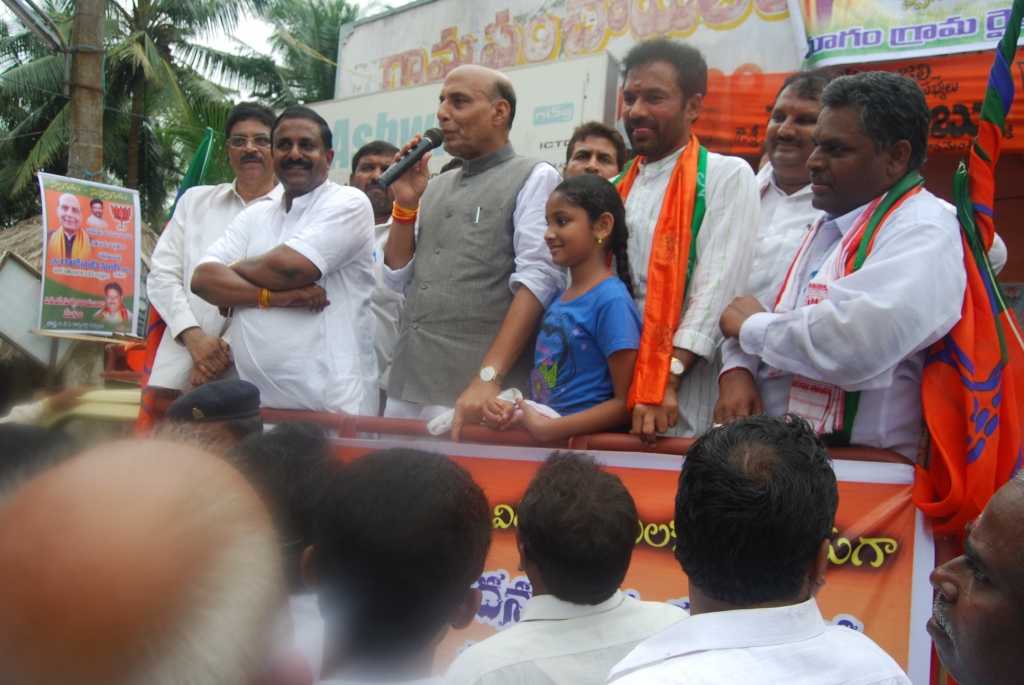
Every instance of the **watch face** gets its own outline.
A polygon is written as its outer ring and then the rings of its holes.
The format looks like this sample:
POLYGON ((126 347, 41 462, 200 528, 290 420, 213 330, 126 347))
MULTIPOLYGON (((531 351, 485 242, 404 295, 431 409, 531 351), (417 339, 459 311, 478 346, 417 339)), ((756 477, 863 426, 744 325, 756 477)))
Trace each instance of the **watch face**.
POLYGON ((672 358, 670 365, 670 373, 677 376, 681 376, 684 372, 685 368, 682 362, 676 358, 672 358))
POLYGON ((481 369, 480 373, 480 377, 483 381, 488 382, 492 381, 495 377, 496 373, 493 367, 489 366, 481 369))

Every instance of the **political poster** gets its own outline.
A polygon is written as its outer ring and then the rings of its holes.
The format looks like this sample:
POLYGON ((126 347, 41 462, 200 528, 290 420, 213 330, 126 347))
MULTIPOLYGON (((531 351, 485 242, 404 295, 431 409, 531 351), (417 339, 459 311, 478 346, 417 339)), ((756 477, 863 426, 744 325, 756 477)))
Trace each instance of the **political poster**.
POLYGON ((93 182, 39 173, 43 232, 42 286, 39 330, 111 336, 115 333, 134 334, 137 316, 139 283, 139 252, 140 238, 139 197, 137 191, 93 182))
MULTIPOLYGON (((896 660, 916 685, 929 683, 931 642, 924 628, 931 611, 932 593, 927 577, 934 566, 934 543, 927 520, 912 503, 913 465, 837 460, 833 462, 839 486, 840 504, 831 541, 826 585, 816 598, 825 621, 867 634, 896 660)), ((464 444, 335 439, 335 450, 341 460, 349 460, 374 450, 401 446, 442 452, 468 469, 487 494, 493 518, 494 538, 485 569, 477 584, 484 598, 473 625, 463 631, 450 631, 438 650, 435 671, 442 673, 459 652, 476 642, 516 624, 532 592, 530 581, 520 570, 515 537, 517 521, 516 512, 525 489, 548 451, 542 449, 464 444)), ((688 582, 674 556, 674 500, 682 460, 681 456, 616 452, 590 452, 623 480, 636 502, 639 517, 638 536, 629 571, 621 588, 640 600, 666 602, 688 609, 688 582)))
POLYGON ((1002 37, 1010 15, 1010 1, 999 0, 788 0, 790 15, 798 34, 806 37, 806 48, 802 58, 805 67, 849 64, 943 55, 992 49, 1002 37))

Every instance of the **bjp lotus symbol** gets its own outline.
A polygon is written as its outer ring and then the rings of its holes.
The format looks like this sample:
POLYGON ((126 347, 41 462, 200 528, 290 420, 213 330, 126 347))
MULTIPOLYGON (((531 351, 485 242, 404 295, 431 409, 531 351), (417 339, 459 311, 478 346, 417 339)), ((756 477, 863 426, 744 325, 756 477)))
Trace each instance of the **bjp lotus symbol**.
POLYGON ((119 220, 118 230, 122 231, 126 231, 125 223, 131 220, 134 207, 126 205, 120 205, 112 204, 110 207, 112 213, 115 219, 119 220))

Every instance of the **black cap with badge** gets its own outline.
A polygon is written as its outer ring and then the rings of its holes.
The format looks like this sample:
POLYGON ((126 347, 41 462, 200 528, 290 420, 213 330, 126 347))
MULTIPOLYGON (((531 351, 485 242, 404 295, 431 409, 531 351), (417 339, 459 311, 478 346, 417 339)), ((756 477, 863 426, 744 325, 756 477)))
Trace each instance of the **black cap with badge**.
POLYGON ((251 383, 241 380, 219 380, 207 383, 176 399, 169 407, 166 416, 169 421, 176 423, 203 423, 244 419, 259 415, 260 403, 259 389, 251 383))

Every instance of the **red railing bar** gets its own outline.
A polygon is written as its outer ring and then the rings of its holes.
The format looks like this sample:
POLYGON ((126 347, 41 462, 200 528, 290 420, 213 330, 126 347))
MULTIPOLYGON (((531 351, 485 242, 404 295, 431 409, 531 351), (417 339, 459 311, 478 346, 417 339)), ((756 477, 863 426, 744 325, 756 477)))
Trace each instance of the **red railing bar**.
MULTIPOLYGON (((660 438, 656 447, 648 447, 632 434, 602 433, 578 436, 562 441, 540 442, 524 431, 496 431, 482 425, 467 425, 462 428, 461 442, 471 443, 552 449, 567 449, 598 451, 620 451, 683 455, 694 441, 686 438, 660 438)), ((380 434, 422 438, 432 438, 423 421, 382 417, 356 416, 304 411, 263 408, 261 414, 266 423, 279 423, 291 420, 307 420, 325 426, 341 438, 355 439, 360 434, 380 434)), ((907 464, 906 458, 892 451, 867 448, 845 447, 829 449, 833 459, 907 464)))

